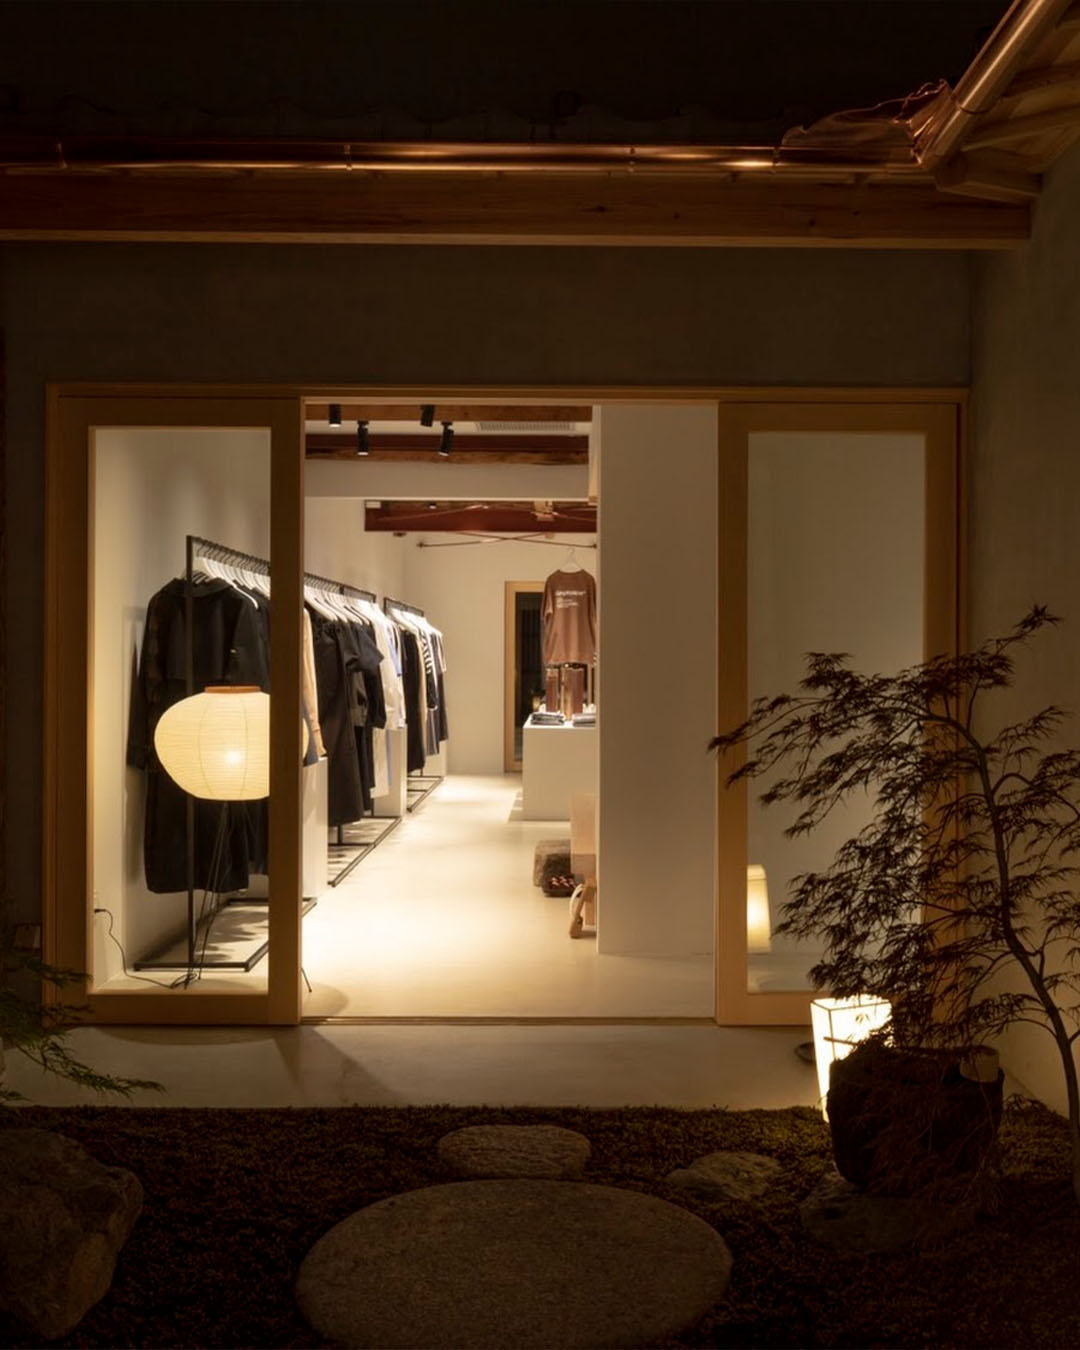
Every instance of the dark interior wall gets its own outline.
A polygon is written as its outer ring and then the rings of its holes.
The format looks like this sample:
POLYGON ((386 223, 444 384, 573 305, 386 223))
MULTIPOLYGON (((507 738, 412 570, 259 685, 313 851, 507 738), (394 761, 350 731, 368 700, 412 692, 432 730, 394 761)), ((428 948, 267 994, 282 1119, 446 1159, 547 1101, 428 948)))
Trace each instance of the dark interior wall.
MULTIPOLYGON (((1080 438, 1080 147, 1075 146, 1048 174, 1036 211, 1030 245, 1012 255, 980 261, 976 274, 973 340, 972 452, 969 479, 969 628, 973 642, 1008 631, 1034 602, 1047 605, 1065 621, 1018 659, 1016 687, 996 698, 993 716, 1016 721, 1051 703, 1069 712, 1059 738, 1062 748, 1080 745, 1080 438)), ((1064 1081, 1051 1036, 1019 1022, 1006 1035, 1003 1051, 1014 1074, 1043 1100, 1065 1110, 1064 1081)))
POLYGON ((5 246, 0 252, 0 293, 7 352, 8 407, 9 709, 6 772, 10 890, 20 911, 35 913, 40 889, 40 807, 44 396, 49 380, 365 383, 713 384, 966 385, 969 372, 969 263, 963 254, 887 251, 460 248, 70 244, 5 246))

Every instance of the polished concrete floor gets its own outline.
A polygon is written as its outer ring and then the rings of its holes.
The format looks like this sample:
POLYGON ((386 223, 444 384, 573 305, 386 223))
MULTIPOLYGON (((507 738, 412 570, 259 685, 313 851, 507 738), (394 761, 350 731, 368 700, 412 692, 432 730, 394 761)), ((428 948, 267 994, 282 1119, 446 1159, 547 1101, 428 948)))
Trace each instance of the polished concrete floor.
MULTIPOLYGON (((232 1107, 446 1104, 467 1105, 662 1105, 685 1108, 774 1108, 816 1102, 816 1071, 795 1056, 794 1047, 809 1033, 784 1029, 730 1029, 710 1025, 616 1024, 451 1025, 444 1024, 311 1025, 285 1029, 217 1028, 85 1028, 71 1034, 71 1049, 100 1071, 161 1081, 165 1093, 137 1093, 133 1105, 232 1107)), ((37 1104, 67 1105, 105 1101, 39 1071, 9 1051, 7 1083, 37 1104)))
MULTIPOLYGON (((600 955, 594 941, 569 939, 567 900, 544 897, 531 881, 535 841, 568 833, 565 824, 521 820, 514 810, 518 779, 501 777, 450 777, 337 887, 324 894, 303 923, 303 965, 313 987, 303 1010, 313 1023, 293 1028, 85 1028, 73 1034, 72 1049, 101 1071, 161 1081, 165 1094, 139 1093, 133 1104, 218 1107, 450 1104, 769 1108, 816 1102, 816 1072, 793 1053, 810 1029, 721 1029, 712 1024, 713 966, 711 958, 672 960, 600 955), (385 1023, 324 1021, 344 1017, 416 1019, 385 1023)), ((62 1105, 98 1100, 9 1056, 9 1083, 35 1102, 62 1105)), ((247 977, 206 973, 198 988, 253 988, 265 983, 266 961, 247 977)))
POLYGON ((569 835, 567 823, 521 820, 513 809, 521 780, 509 774, 489 777, 451 775, 370 854, 342 884, 324 893, 303 924, 304 968, 313 988, 304 1004, 304 1016, 547 1017, 712 1017, 714 965, 711 956, 673 960, 598 954, 595 941, 568 938, 568 900, 544 896, 532 883, 533 853, 537 840, 569 835))

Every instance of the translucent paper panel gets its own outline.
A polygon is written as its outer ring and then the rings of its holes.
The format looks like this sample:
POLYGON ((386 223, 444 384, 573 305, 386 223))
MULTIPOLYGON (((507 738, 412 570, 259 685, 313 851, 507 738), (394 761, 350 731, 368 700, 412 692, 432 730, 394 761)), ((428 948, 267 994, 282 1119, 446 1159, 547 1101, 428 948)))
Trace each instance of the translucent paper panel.
POLYGON ((268 925, 268 802, 256 759, 264 751, 266 696, 269 689, 269 574, 270 514, 270 432, 244 429, 102 429, 94 434, 90 577, 91 623, 90 735, 93 905, 92 981, 96 989, 191 988, 254 991, 266 988, 268 925), (199 694, 208 686, 251 686, 260 696, 223 695, 213 710, 213 747, 201 745, 211 721, 182 716, 188 691, 199 694), (187 795, 165 765, 172 753, 200 766, 198 798, 187 795), (155 729, 167 712, 175 721, 170 751, 155 747, 155 729), (208 543, 194 545, 194 581, 188 598, 186 539, 190 534, 208 543), (223 801, 225 791, 237 791, 248 800, 223 801))
MULTIPOLYGON (((750 437, 748 476, 748 689, 750 698, 797 690, 809 651, 850 652, 855 668, 868 673, 892 671, 922 660, 925 534, 923 437, 911 434, 756 433, 750 437)), ((754 992, 809 989, 808 970, 820 959, 824 944, 798 943, 776 933, 794 876, 827 866, 838 847, 867 821, 871 803, 866 798, 837 809, 815 834, 792 841, 783 836, 794 814, 782 805, 763 809, 757 799, 769 782, 762 779, 751 785, 748 824, 748 988, 754 992)))

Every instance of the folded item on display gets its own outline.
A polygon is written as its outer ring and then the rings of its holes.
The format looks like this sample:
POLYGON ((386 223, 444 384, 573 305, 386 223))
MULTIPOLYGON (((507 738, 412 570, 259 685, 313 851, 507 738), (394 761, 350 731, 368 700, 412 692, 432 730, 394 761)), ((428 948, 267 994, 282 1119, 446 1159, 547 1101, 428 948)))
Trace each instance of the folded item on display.
POLYGON ((531 721, 534 726, 556 726, 563 725, 566 721, 562 712, 557 710, 551 711, 542 708, 531 714, 531 721))

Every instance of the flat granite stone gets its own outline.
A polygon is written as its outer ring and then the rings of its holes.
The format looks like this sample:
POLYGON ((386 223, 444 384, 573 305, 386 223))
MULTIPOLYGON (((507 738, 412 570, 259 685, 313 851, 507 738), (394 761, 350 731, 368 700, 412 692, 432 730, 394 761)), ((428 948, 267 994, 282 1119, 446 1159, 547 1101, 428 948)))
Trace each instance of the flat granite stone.
POLYGON ((774 1184, 781 1172, 781 1166, 775 1159, 751 1152, 739 1151, 718 1151, 697 1159, 687 1168, 674 1170, 666 1178, 668 1183, 678 1188, 738 1201, 747 1201, 761 1196, 774 1184))
POLYGON ((799 1207, 800 1216, 804 1227, 815 1239, 840 1251, 864 1254, 895 1252, 919 1243, 931 1244, 947 1238, 974 1222, 970 1211, 912 1198, 874 1195, 860 1190, 833 1169, 825 1173, 799 1207))
POLYGON ((353 1347, 467 1347, 523 1350, 640 1345, 670 1338, 691 1326, 723 1296, 730 1277, 731 1253, 714 1229, 693 1214, 654 1197, 612 1187, 555 1181, 485 1180, 448 1183, 396 1195, 352 1214, 322 1237, 303 1260, 294 1289, 301 1311, 318 1334, 335 1345, 353 1347))
POLYGON ((526 1178, 559 1180, 580 1177, 591 1152, 589 1141, 581 1133, 561 1127, 541 1124, 529 1126, 503 1125, 484 1125, 465 1127, 443 1136, 437 1143, 437 1156, 444 1165, 460 1177, 496 1179, 526 1178))

